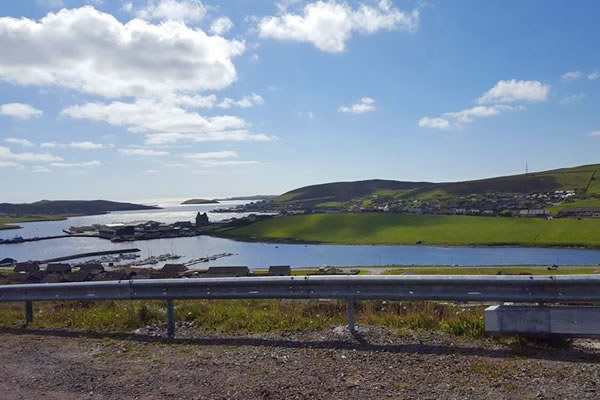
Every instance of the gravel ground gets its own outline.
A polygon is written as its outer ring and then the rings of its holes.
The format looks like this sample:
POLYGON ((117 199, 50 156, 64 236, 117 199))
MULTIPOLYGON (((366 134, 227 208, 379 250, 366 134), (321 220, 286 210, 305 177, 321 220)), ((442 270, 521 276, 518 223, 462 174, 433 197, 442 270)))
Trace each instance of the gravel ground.
POLYGON ((432 332, 420 332, 404 337, 397 337, 382 329, 361 327, 358 337, 351 337, 342 326, 323 331, 288 334, 230 335, 199 331, 190 325, 180 324, 177 338, 172 341, 163 338, 164 327, 150 327, 127 335, 85 334, 61 331, 0 330, 0 399, 244 399, 580 399, 600 399, 600 347, 597 341, 578 341, 566 348, 530 347, 514 348, 490 339, 465 339, 432 332))

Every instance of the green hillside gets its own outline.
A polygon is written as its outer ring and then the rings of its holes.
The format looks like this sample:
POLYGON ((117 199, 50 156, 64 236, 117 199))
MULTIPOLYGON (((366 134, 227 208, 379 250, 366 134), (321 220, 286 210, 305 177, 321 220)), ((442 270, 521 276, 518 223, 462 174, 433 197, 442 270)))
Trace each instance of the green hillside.
POLYGON ((499 218, 452 216, 421 216, 401 214, 375 213, 346 213, 344 214, 316 214, 282 217, 258 222, 245 226, 225 230, 225 234, 244 239, 263 240, 303 241, 321 243, 352 244, 410 244, 421 243, 425 245, 458 245, 462 246, 479 245, 554 246, 573 246, 600 247, 600 219, 581 220, 573 219, 550 220, 529 218, 499 218))
POLYGON ((384 196, 394 196, 409 199, 429 200, 428 199, 452 196, 463 196, 471 194, 500 193, 518 193, 547 192, 559 190, 574 190, 581 194, 600 195, 600 164, 594 164, 570 168, 566 168, 541 172, 461 182, 436 183, 426 182, 408 182, 389 180, 370 180, 351 182, 339 182, 313 185, 300 188, 287 192, 273 200, 277 203, 303 204, 309 206, 339 202, 345 202, 371 195, 384 196))

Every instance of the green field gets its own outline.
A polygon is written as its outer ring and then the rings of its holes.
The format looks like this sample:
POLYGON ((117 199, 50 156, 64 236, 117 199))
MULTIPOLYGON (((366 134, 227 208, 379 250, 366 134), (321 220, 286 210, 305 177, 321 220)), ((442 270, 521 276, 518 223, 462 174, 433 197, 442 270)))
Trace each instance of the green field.
POLYGON ((224 234, 244 239, 261 240, 299 241, 323 243, 348 244, 414 244, 418 242, 427 245, 444 245, 467 246, 471 245, 568 246, 600 247, 600 220, 590 220, 561 219, 548 221, 544 219, 471 217, 459 216, 422 216, 398 214, 370 213, 318 214, 281 217, 254 223, 246 226, 224 230, 224 234))
POLYGON ((566 275, 589 274, 595 274, 600 273, 600 267, 596 268, 560 268, 556 270, 549 270, 545 268, 493 268, 487 267, 477 268, 473 267, 463 268, 456 267, 446 268, 438 268, 432 267, 430 268, 419 268, 413 269, 409 268, 393 269, 384 272, 384 275, 401 275, 407 273, 418 275, 507 275, 566 275))
POLYGON ((571 208, 600 208, 600 198, 589 198, 587 199, 579 200, 572 202, 565 202, 557 206, 547 208, 552 214, 556 214, 560 211, 564 209, 571 208))
POLYGON ((0 230, 13 229, 18 229, 22 227, 15 225, 6 225, 8 224, 12 224, 28 222, 53 221, 64 220, 71 215, 44 215, 42 216, 38 216, 16 217, 0 217, 0 230))

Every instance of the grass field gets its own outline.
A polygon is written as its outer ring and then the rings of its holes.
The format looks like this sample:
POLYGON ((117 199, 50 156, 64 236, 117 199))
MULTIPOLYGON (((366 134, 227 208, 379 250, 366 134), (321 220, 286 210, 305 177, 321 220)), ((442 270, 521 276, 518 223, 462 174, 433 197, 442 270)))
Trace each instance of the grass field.
POLYGON ((596 269, 592 268, 565 268, 556 270, 552 270, 537 268, 459 268, 455 267, 449 268, 438 268, 433 267, 429 268, 420 268, 416 269, 406 268, 384 271, 384 275, 401 275, 407 273, 419 275, 507 275, 517 275, 521 274, 534 275, 565 275, 588 274, 595 274, 600 273, 600 266, 596 269))
POLYGON ((72 215, 45 215, 41 216, 15 217, 0 217, 0 230, 11 229, 19 229, 20 227, 16 225, 6 225, 8 224, 12 224, 30 222, 51 221, 55 221, 64 220, 72 215))
MULTIPOLYGON (((200 300, 175 302, 176 319, 193 322, 202 329, 233 333, 287 332, 317 330, 347 323, 347 310, 345 302, 329 301, 296 302, 272 300, 200 300)), ((113 332, 127 332, 152 324, 164 324, 166 317, 166 302, 156 301, 141 302, 137 301, 103 301, 99 302, 36 302, 34 306, 34 321, 31 328, 58 329, 70 329, 80 331, 113 332)), ((357 323, 384 327, 398 334, 406 334, 411 331, 426 330, 436 330, 459 336, 483 336, 483 307, 466 307, 430 302, 395 302, 365 301, 357 304, 357 323)), ((13 328, 21 326, 23 318, 23 304, 5 303, 0 310, 0 328, 13 328)))
POLYGON ((560 219, 549 221, 542 219, 473 217, 457 216, 421 216, 398 214, 370 213, 318 214, 283 217, 262 221, 241 227, 224 230, 225 234, 244 239, 263 240, 291 240, 322 243, 349 244, 414 244, 418 242, 427 245, 447 245, 466 246, 470 245, 573 246, 600 247, 600 220, 586 220, 560 219))

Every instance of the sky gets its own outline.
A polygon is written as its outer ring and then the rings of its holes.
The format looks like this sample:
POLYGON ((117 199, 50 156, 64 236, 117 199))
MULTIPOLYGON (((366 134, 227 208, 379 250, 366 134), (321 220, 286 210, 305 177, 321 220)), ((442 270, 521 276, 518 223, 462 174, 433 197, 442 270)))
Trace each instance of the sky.
POLYGON ((542 170, 600 162, 600 3, 592 0, 575 2, 544 0, 515 1, 445 0, 365 0, 361 1, 243 0, 25 0, 0 2, 0 202, 23 202, 44 199, 107 199, 122 200, 276 194, 310 184, 378 178, 414 181, 457 181, 520 173, 542 170))

